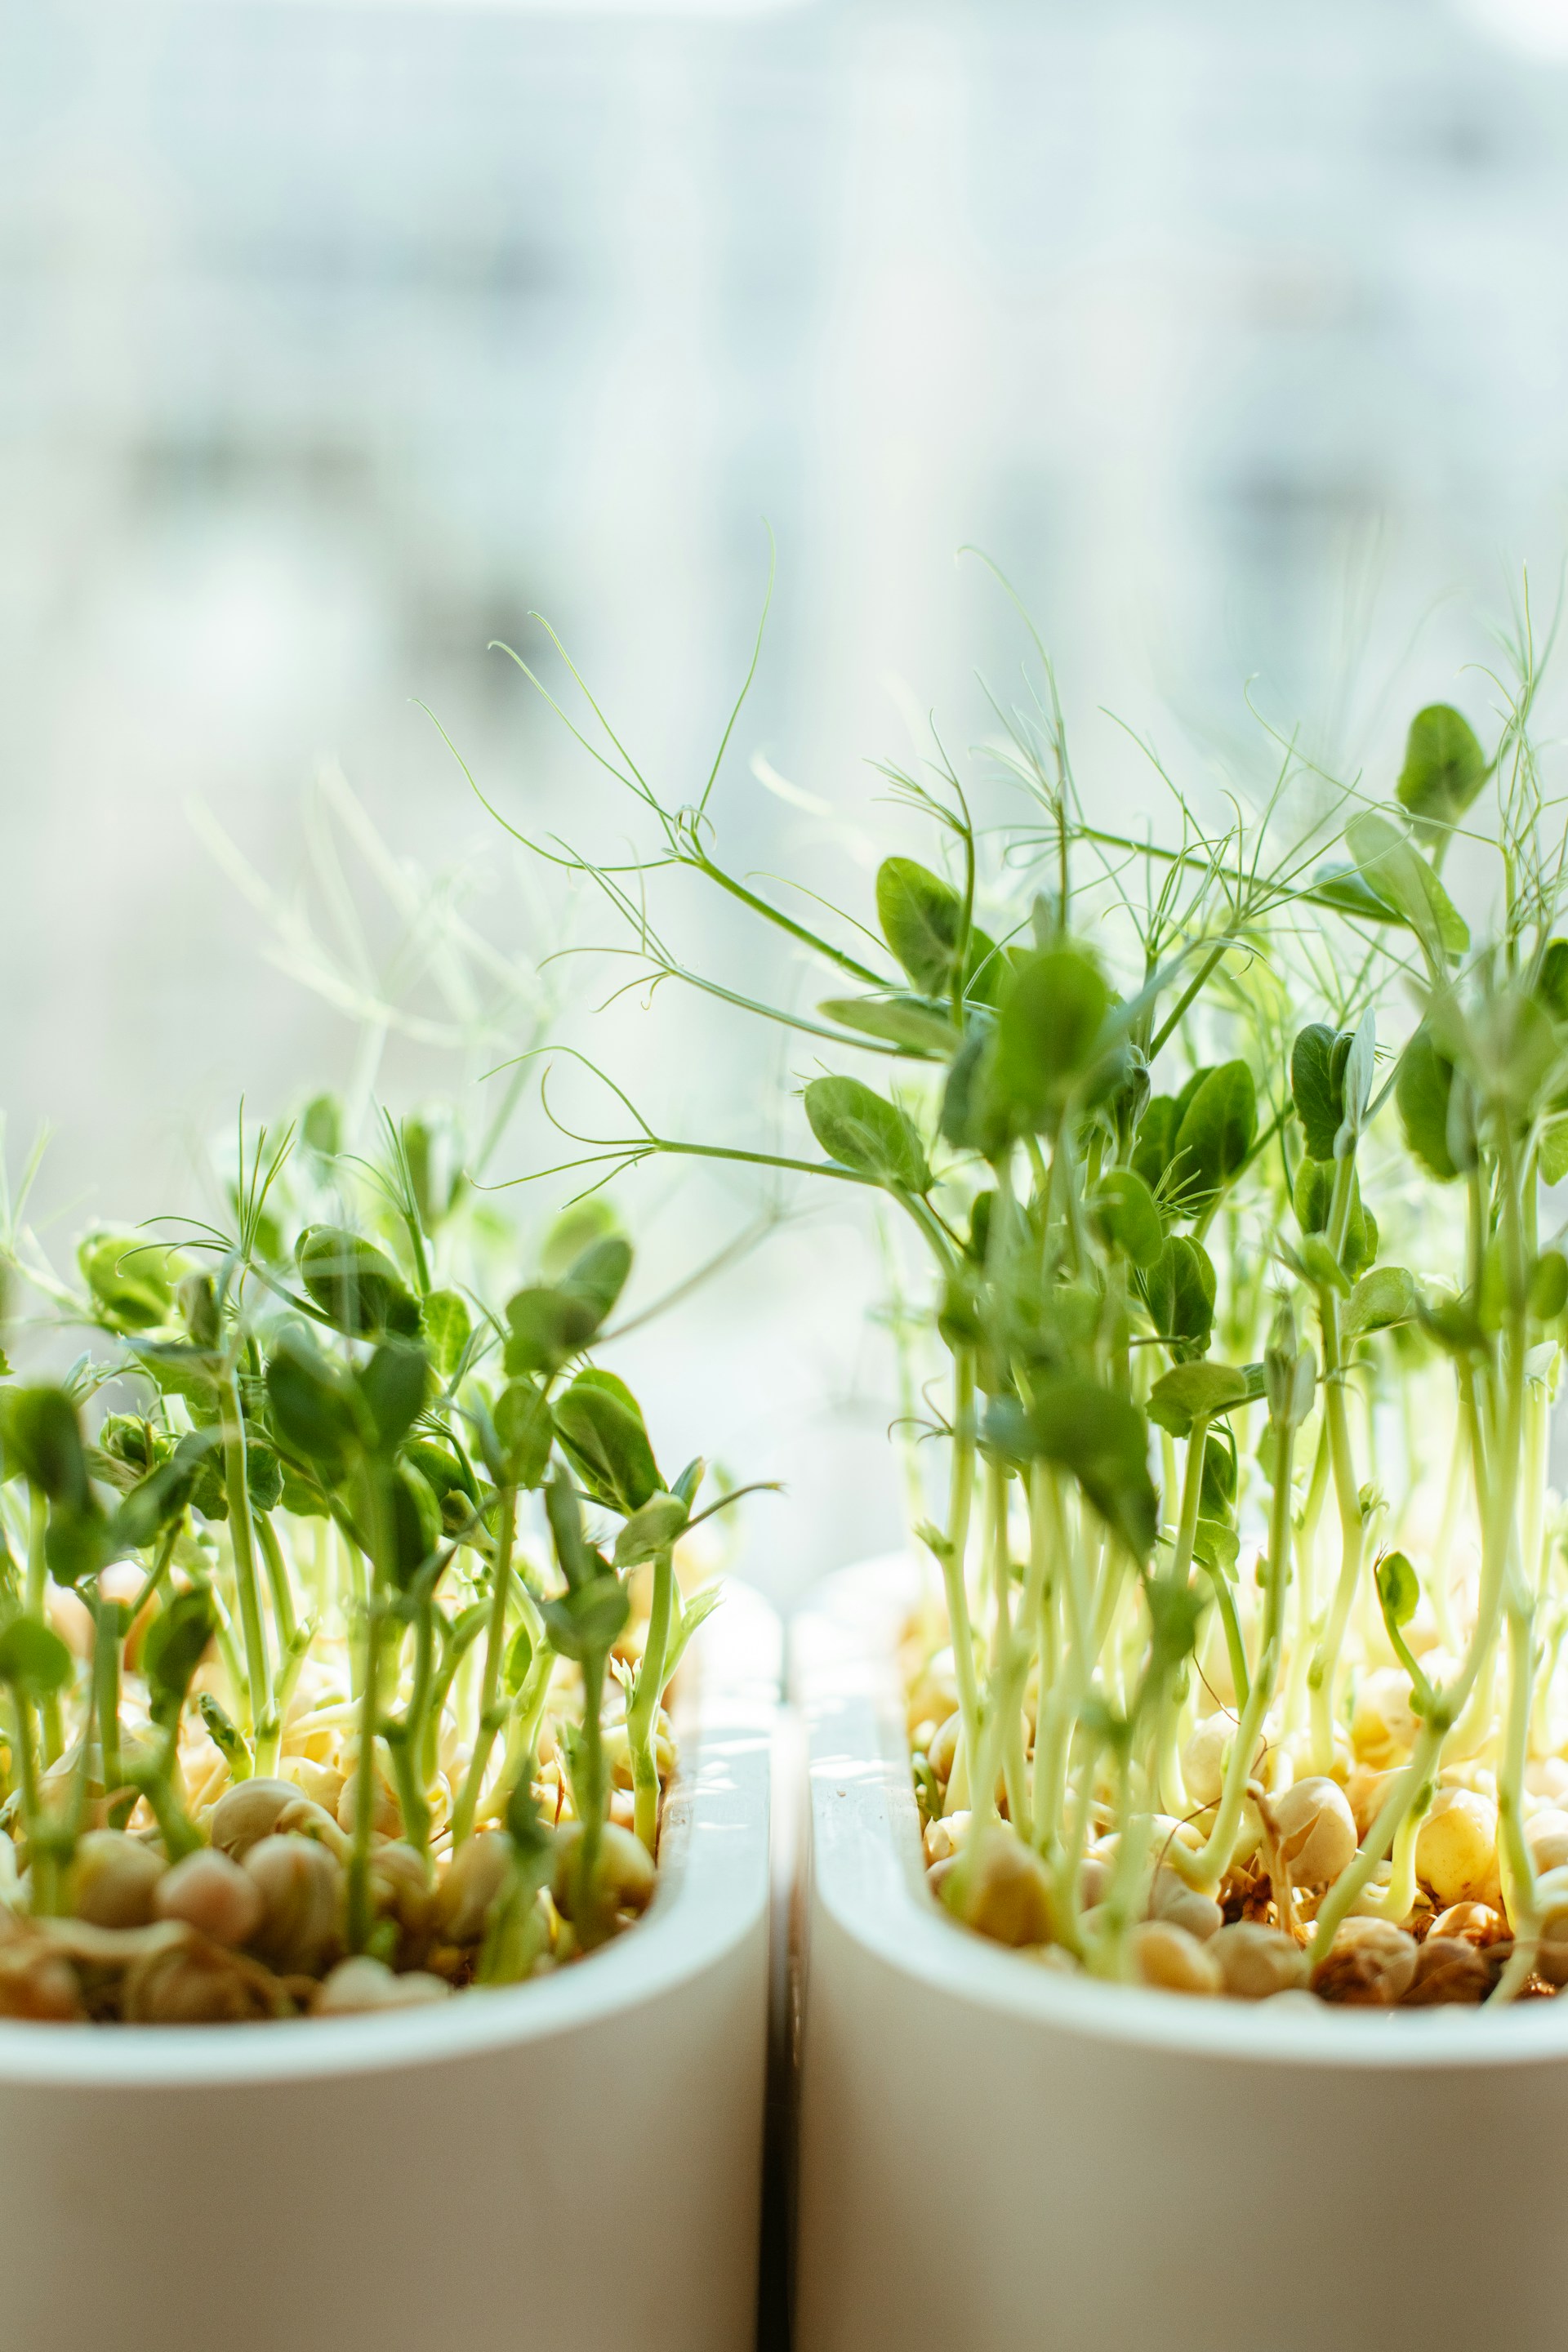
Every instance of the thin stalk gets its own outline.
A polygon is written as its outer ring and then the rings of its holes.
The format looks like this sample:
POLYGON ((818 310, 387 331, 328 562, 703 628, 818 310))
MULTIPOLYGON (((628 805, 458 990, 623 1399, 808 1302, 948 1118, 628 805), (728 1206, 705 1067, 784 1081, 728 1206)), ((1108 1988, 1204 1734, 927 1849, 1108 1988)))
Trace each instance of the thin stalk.
POLYGON ((268 1652, 260 1603, 247 1477, 246 1435, 236 1373, 231 1369, 226 1379, 218 1384, 219 1412, 231 1539, 246 1664, 246 1699, 250 1730, 258 1731, 269 1690, 268 1652))
POLYGON ((471 1830, 495 1738, 506 1717, 497 1705, 505 1643, 507 1609, 511 1589, 511 1559, 515 1535, 516 1489, 509 1486, 499 1490, 499 1518, 490 1602, 473 1753, 453 1815, 452 1836, 454 1849, 467 1838, 471 1830))
POLYGON ((659 1798, 656 1728, 674 1618, 675 1580, 672 1550, 668 1546, 656 1555, 653 1565, 653 1590, 646 1645, 638 1664, 626 1719, 634 1789, 634 1828, 650 1854, 657 1853, 659 1798))

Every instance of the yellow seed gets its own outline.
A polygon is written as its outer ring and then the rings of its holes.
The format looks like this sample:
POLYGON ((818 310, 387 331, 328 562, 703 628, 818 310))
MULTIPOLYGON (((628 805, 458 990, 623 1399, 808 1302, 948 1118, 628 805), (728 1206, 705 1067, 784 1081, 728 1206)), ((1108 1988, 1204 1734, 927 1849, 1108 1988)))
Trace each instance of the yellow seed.
POLYGON ((1412 1750, 1420 1727, 1410 1706, 1411 1687, 1408 1677, 1400 1667, 1378 1669, 1365 1676, 1357 1692, 1352 1725, 1352 1740, 1357 1759, 1377 1769, 1386 1769, 1401 1761, 1412 1750))
POLYGON ((1326 1776, 1312 1776, 1300 1781, 1273 1801, 1271 1808, 1280 1840, 1281 1853, 1294 1885, 1311 1889, 1330 1884, 1349 1865, 1358 1847, 1355 1820, 1343 1789, 1326 1776))
POLYGON ((1414 1979, 1418 1948, 1414 1938, 1392 1923, 1371 1916, 1353 1916, 1342 1922, 1323 1961, 1312 1971, 1312 1990, 1327 2000, 1350 2005, 1391 2006, 1402 1999, 1414 1979))
POLYGON ((963 1856, 955 1883, 962 1890, 955 1912, 964 1924, 990 1939, 1016 1948, 1052 1941, 1054 1933, 1049 1874, 1037 1854, 1007 1826, 995 1822, 983 1832, 977 1853, 963 1856))
MULTIPOLYGON (((652 1899, 655 1884, 654 1864, 646 1848, 635 1834, 607 1822, 602 1830, 599 1865, 601 1883, 615 1909, 642 1912, 652 1899)), ((556 1860, 552 1892, 555 1904, 563 1917, 572 1918, 575 1873, 573 1864, 582 1832, 579 1822, 563 1824, 556 1839, 556 1860)))
POLYGON ((1224 1917, 1218 1903, 1189 1887, 1175 1870, 1162 1866, 1155 1871, 1151 1888, 1148 1916, 1183 1927, 1201 1943, 1205 1943, 1220 1930, 1224 1917))
POLYGON ((1463 1940, 1483 1948, 1502 1939, 1508 1933, 1507 1924, 1500 1911, 1490 1906, 1467 1901, 1447 1908, 1433 1920, 1428 1937, 1463 1940))
POLYGON ((511 1840, 502 1833, 470 1836, 457 1851, 438 1884, 435 1898, 436 1930, 443 1941, 467 1948, 481 1941, 491 1906, 507 1879, 513 1853, 511 1840))
POLYGON ((77 1976, 69 1962, 31 1936, 0 1944, 0 2018, 61 2022, 79 2019, 83 2014, 77 1976))
POLYGON ((192 1853, 168 1870, 155 1889, 154 1908, 161 1918, 183 1920, 217 1944, 233 1947, 246 1944, 261 1926, 264 1914, 263 1897, 254 1879, 238 1863, 215 1848, 192 1853))
POLYGON ((374 1958, 363 1955, 342 1961, 324 1980, 312 2006, 314 2015, 356 2014, 426 2005, 447 1998, 452 1989, 441 1977, 416 1970, 396 1973, 374 1958))
POLYGON ((1132 1927, 1128 1938, 1129 1956, 1137 1979, 1147 1987, 1181 1994, 1209 1997, 1221 1991, 1221 1969, 1207 1946, 1183 1927, 1166 1919, 1152 1919, 1132 1927))
POLYGON ((941 1723, 931 1739, 927 1750, 928 1762, 936 1780, 944 1786, 951 1779, 962 1722, 961 1715, 955 1711, 941 1723))
POLYGON ((1537 1872, 1542 1873, 1568 1864, 1568 1813, 1555 1809, 1542 1809, 1525 1824, 1524 1834, 1537 1872))
POLYGON ((1465 1789, 1440 1789, 1416 1837, 1415 1871, 1441 1909, 1463 1901, 1487 1902, 1497 1891, 1497 1808, 1489 1799, 1465 1789))
POLYGON ((326 1847, 341 1861, 345 1861, 351 1850, 351 1841, 335 1818, 322 1806, 302 1794, 298 1794, 279 1812, 274 1825, 274 1834, 298 1834, 309 1837, 326 1847))
POLYGON ((1209 1948, 1220 1969, 1225 1991, 1233 1998, 1259 2000, 1305 1985, 1308 1972, 1306 1956, 1287 1933, 1259 1922, 1241 1921, 1222 1928, 1209 1948))
POLYGON ((279 1812, 299 1797, 299 1790, 288 1780, 270 1779, 255 1779, 234 1784, 218 1801, 206 1823, 211 1844, 242 1862, 249 1850, 274 1831, 279 1812))
POLYGON ((167 2025, 246 2022, 283 2014, 287 2005, 280 1989, 265 1969, 242 1956, 192 1934, 188 1938, 163 1947, 133 1964, 125 1974, 121 2012, 128 2022, 167 2025))
POLYGON ((105 1927, 133 1927, 146 1925, 153 1916, 155 1890, 167 1867, 163 1856, 123 1832, 101 1828, 89 1832, 79 1841, 72 1874, 73 1908, 77 1916, 105 1927))
POLYGON ((252 1949, 283 1974, 318 1974, 334 1955, 339 1945, 342 1873, 335 1857, 323 1846, 305 1837, 292 1834, 268 1836, 248 1851, 244 1865, 263 1898, 264 1921, 251 1939, 252 1949))

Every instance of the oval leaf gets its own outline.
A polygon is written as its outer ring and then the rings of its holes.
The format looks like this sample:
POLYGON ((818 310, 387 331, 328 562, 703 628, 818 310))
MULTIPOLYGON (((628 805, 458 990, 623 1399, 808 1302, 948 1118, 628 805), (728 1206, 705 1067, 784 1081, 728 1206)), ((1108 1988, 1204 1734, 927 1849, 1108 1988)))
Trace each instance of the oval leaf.
POLYGON ((805 1109, 815 1138, 829 1158, 847 1169, 881 1183, 923 1194, 932 1181, 919 1135, 904 1111, 851 1076, 828 1076, 811 1082, 804 1092, 805 1109))

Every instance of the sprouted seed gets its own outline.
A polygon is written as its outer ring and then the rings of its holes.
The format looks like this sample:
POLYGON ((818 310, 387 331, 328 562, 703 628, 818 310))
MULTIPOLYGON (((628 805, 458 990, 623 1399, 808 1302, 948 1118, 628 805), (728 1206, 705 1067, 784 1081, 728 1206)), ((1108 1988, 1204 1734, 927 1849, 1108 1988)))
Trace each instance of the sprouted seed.
POLYGON ((596 1359, 632 1265, 631 1248, 602 1209, 578 1210, 544 1243, 540 1273, 520 1286, 510 1228, 462 1180, 453 1122, 386 1124, 374 1160, 342 1151, 335 1106, 321 1097, 283 1138, 241 1138, 226 1219, 208 1227, 94 1231, 80 1243, 74 1281, 55 1274, 10 1207, 0 1233, 0 1276, 94 1339, 62 1381, 18 1379, 0 1358, 0 2018, 157 2024, 237 2022, 414 2008, 472 1986, 510 1985, 588 1954, 638 1919, 654 1896, 665 1796, 679 1762, 666 1701, 693 1634, 718 1599, 691 1534, 742 1489, 702 1507, 703 1462, 667 1480, 633 1392, 596 1359))
POLYGON ((605 948, 654 984, 699 989, 800 1045, 800 1139, 688 1140, 612 1089, 614 1126, 577 1161, 599 1179, 670 1154, 724 1160, 871 1204, 903 1361, 905 1473, 927 1587, 900 1651, 913 1775, 932 1895, 967 1928, 1107 1981, 1257 2000, 1281 1992, 1370 2006, 1539 1997, 1568 1979, 1567 1559, 1546 1442, 1568 1328, 1568 1256, 1549 1188, 1568 1174, 1568 941, 1563 802, 1549 795, 1530 725, 1542 667, 1526 592, 1496 675, 1485 737, 1447 703, 1416 712, 1399 776, 1343 784, 1266 730, 1271 782, 1229 780, 1215 823, 1150 754, 1171 822, 1115 830, 1080 791, 1045 654, 968 782, 933 736, 929 761, 884 771, 901 829, 912 815, 935 837, 930 864, 891 845, 867 904, 834 909, 819 884, 743 881, 721 853, 714 814, 721 755, 693 802, 668 803, 588 698, 583 739, 649 833, 609 864, 559 841, 532 846, 596 887, 623 929, 605 948), (697 971, 667 933, 658 897, 671 871, 706 883, 819 976, 816 1002, 761 985, 758 946, 738 977, 697 971), (1439 1916, 1444 1950, 1418 1964, 1439 1916))

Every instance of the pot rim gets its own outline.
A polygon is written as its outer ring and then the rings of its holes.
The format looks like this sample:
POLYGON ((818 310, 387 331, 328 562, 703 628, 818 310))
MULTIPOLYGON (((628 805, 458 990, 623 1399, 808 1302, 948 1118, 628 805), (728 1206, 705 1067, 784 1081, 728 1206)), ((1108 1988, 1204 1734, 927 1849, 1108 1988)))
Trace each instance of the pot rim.
POLYGON ((590 2030, 602 2020, 646 2003, 700 1973, 746 1935, 767 1903, 769 1775, 777 1710, 784 1635, 777 1616, 755 1589, 731 1577, 721 1603, 700 1629, 691 1654, 698 1671, 678 1717, 687 1761, 667 1802, 658 1889, 647 1917, 605 1949, 540 1981, 446 2000, 424 2008, 339 2018, 288 2020, 253 2027, 225 2025, 117 2029, 0 2020, 0 2084, 51 2084, 63 2088, 182 2088, 289 2083, 439 2063, 511 2045, 590 2030))
POLYGON ((1458 2005, 1394 2011, 1345 2009, 1289 1995, 1261 2003, 1199 1999, 1055 1974, 947 1919, 928 1894, 892 1645, 900 1622, 927 1585, 923 1565, 900 1552, 832 1573, 816 1586, 790 1627, 790 1693, 807 1724, 813 1892, 842 1930, 884 1964, 971 2005, 1014 2016, 1022 2024, 1159 2052, 1241 2062, 1383 2070, 1501 2067, 1568 2057, 1568 1999, 1531 2000, 1500 2015, 1458 2005))

